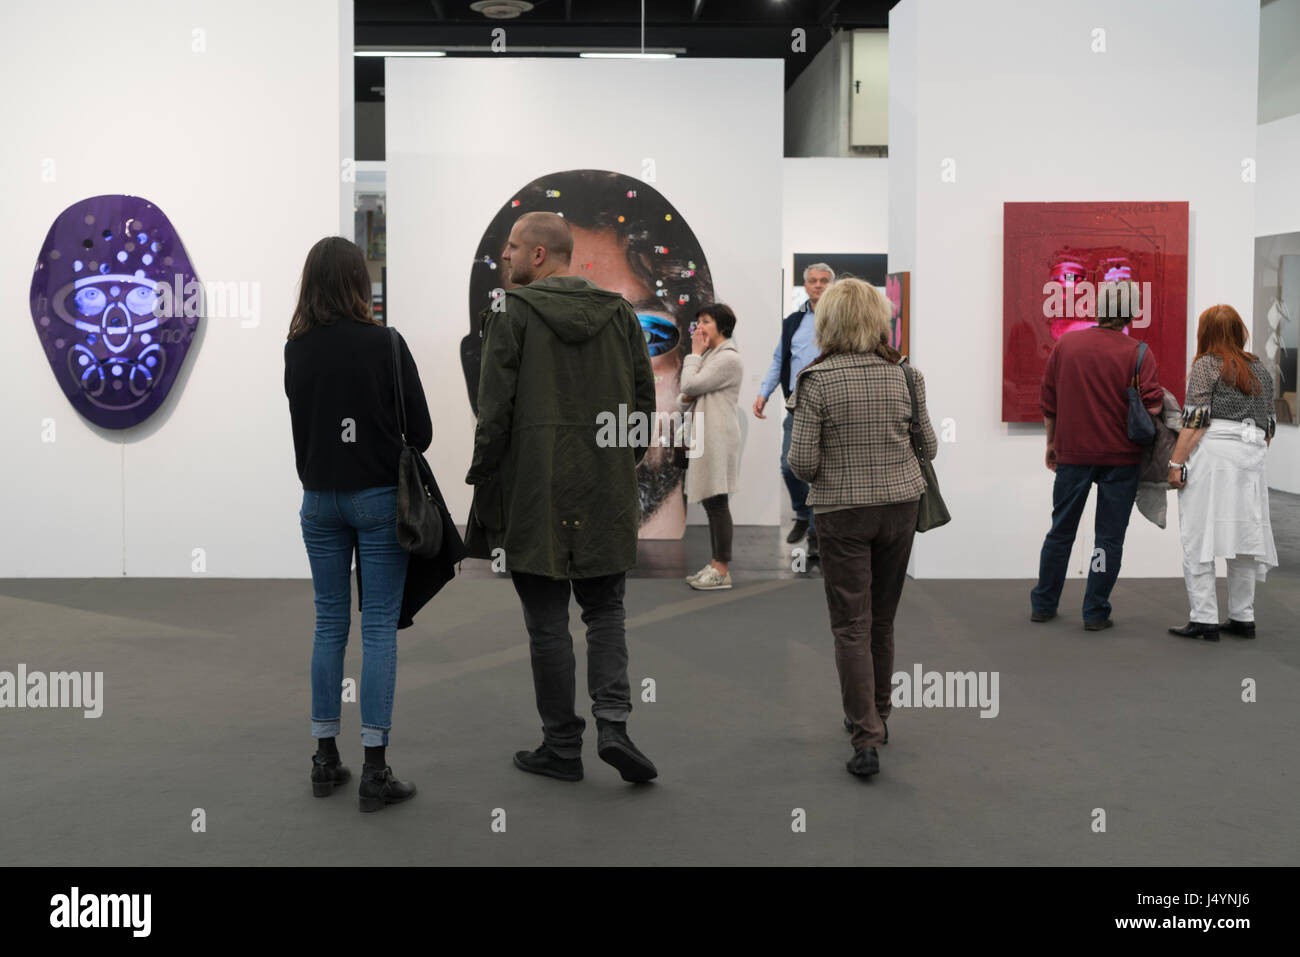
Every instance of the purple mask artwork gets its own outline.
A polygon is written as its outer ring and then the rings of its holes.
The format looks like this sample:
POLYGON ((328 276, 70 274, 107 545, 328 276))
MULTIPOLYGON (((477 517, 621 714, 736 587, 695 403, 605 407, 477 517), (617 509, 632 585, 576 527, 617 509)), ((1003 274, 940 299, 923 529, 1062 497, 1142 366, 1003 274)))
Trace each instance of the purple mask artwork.
POLYGON ((33 321, 57 381, 77 412, 97 426, 123 430, 142 423, 163 403, 179 372, 193 340, 202 312, 202 290, 175 228, 159 208, 139 196, 103 195, 82 200, 65 209, 52 224, 42 245, 31 286, 30 299, 33 321))

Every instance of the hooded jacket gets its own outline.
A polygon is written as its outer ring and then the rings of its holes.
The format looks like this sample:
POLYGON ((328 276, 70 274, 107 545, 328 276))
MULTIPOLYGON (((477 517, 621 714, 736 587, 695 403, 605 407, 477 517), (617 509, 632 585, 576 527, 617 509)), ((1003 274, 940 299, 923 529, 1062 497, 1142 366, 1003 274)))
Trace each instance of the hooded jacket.
POLYGON ((553 276, 505 292, 498 309, 483 312, 483 344, 473 460, 465 481, 476 488, 465 535, 469 556, 492 560, 494 549, 504 549, 505 568, 556 579, 593 577, 623 572, 634 566, 640 517, 636 469, 652 433, 657 398, 646 340, 632 307, 620 294, 601 289, 583 277, 553 276))

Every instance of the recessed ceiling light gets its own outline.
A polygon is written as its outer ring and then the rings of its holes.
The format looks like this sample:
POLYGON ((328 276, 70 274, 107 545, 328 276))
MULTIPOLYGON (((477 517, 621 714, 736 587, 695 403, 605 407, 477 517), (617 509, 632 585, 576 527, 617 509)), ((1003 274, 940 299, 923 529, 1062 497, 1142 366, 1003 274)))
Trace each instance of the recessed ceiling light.
POLYGON ((534 4, 525 0, 478 0, 470 4, 470 9, 492 19, 509 19, 516 18, 522 13, 530 12, 533 8, 534 4))

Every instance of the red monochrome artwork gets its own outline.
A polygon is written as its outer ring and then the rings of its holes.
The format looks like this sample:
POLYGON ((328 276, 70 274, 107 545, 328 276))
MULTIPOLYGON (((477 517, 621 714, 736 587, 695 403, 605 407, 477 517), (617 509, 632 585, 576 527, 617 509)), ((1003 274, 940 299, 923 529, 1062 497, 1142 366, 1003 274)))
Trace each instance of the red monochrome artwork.
POLYGON ((1124 331, 1135 339, 1146 342, 1156 359, 1160 384, 1184 402, 1187 320, 1188 202, 1004 203, 1003 370, 1002 422, 1040 421, 1039 388, 1048 357, 1060 337, 1095 324, 1096 286, 1102 282, 1129 281, 1139 283, 1139 313, 1124 331))

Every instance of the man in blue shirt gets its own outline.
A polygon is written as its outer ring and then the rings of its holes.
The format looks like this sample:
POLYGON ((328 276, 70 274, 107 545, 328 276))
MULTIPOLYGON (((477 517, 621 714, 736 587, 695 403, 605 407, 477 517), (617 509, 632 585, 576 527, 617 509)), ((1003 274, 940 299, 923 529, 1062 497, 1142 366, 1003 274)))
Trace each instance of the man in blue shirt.
MULTIPOLYGON (((783 320, 782 331, 771 365, 762 383, 753 407, 756 418, 765 419, 764 409, 768 399, 779 383, 784 395, 789 398, 799 374, 818 354, 814 328, 814 310, 824 291, 834 279, 834 271, 826 263, 815 263, 804 269, 804 288, 808 295, 808 302, 783 320)), ((790 446, 793 421, 793 414, 787 411, 784 420, 780 465, 782 476, 789 492, 796 521, 786 540, 792 544, 798 542, 807 532, 809 556, 815 555, 817 550, 816 533, 812 510, 805 501, 810 487, 793 475, 786 462, 790 446)))

